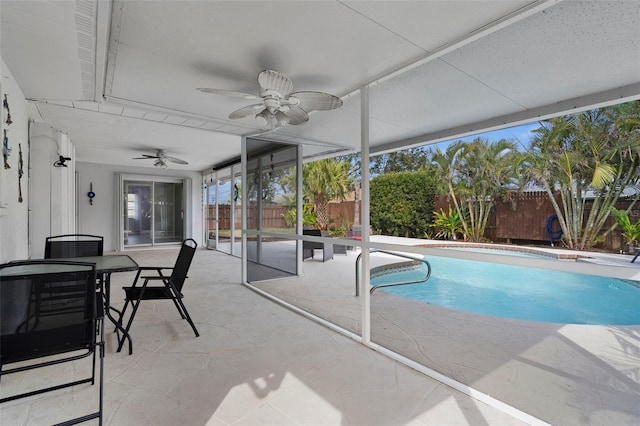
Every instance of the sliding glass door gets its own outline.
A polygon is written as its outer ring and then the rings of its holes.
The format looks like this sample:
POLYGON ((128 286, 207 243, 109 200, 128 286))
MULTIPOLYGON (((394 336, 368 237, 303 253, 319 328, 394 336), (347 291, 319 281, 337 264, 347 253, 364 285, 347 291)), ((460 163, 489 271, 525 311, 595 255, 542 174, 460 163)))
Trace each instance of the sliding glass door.
POLYGON ((184 188, 182 180, 178 180, 169 182, 165 181, 129 180, 124 179, 123 184, 124 205, 123 210, 123 247, 170 244, 180 243, 184 238, 184 211, 185 207, 184 188))

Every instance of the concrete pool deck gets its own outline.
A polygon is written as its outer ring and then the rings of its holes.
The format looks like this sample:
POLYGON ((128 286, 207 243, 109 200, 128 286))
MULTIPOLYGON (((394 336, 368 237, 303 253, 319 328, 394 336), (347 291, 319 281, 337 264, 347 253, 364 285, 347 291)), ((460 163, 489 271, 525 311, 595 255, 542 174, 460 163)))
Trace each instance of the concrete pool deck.
MULTIPOLYGON (((573 425, 634 425, 640 423, 640 326, 610 326, 570 325, 523 321, 471 314, 406 300, 378 291, 371 298, 371 341, 375 343, 552 424, 573 425)), ((255 287, 354 333, 360 333, 361 306, 359 298, 354 297, 355 264, 356 252, 348 252, 327 262, 304 261, 304 277, 297 279, 284 279, 255 283, 255 287)), ((629 276, 640 272, 640 264, 630 264, 631 256, 581 252, 579 261, 598 267, 625 268, 622 275, 629 276)), ((407 243, 406 239, 379 238, 387 243, 407 243)), ((425 240, 414 240, 415 244, 425 245, 425 240)), ((372 257, 372 266, 382 262, 372 257)), ((575 256, 575 251, 559 250, 575 256)), ((542 248, 557 253, 558 249, 542 248)))

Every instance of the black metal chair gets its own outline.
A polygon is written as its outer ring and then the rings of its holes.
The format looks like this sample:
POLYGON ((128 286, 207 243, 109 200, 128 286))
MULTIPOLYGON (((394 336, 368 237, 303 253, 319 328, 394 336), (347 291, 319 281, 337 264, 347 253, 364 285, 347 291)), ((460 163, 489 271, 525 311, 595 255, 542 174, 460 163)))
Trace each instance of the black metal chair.
MULTIPOLYGON (((173 267, 149 267, 141 266, 138 271, 131 287, 123 287, 125 294, 125 304, 119 319, 122 324, 128 304, 133 304, 133 310, 125 328, 128 333, 135 315, 142 300, 172 300, 182 318, 187 320, 198 338, 199 334, 182 300, 183 296, 182 291, 192 260, 197 248, 197 244, 195 240, 191 239, 185 239, 182 243, 181 249, 173 267), (155 271, 159 275, 147 276, 141 276, 142 271, 155 271), (160 281, 162 285, 150 286, 147 284, 154 281, 160 281), (162 270, 171 270, 171 275, 167 276, 163 274, 162 270), (143 286, 136 286, 140 278, 144 280, 143 286)), ((124 338, 120 342, 118 350, 120 350, 124 342, 124 338)))
POLYGON ((85 234, 65 234, 67 235, 51 236, 46 238, 45 249, 45 259, 53 259, 79 257, 92 256, 102 256, 103 252, 104 240, 102 236, 98 236, 85 234))
POLYGON ((78 360, 93 356, 92 369, 90 377, 7 396, 4 389, 0 403, 86 383, 95 384, 96 353, 100 356, 99 371, 99 410, 60 424, 71 425, 97 418, 102 425, 104 346, 104 331, 102 325, 102 310, 96 302, 95 284, 96 280, 95 264, 54 260, 33 260, 8 263, 0 266, 0 379, 6 375, 78 360), (52 355, 59 355, 54 359, 41 360, 52 355), (21 363, 6 370, 5 366, 16 363, 21 363))

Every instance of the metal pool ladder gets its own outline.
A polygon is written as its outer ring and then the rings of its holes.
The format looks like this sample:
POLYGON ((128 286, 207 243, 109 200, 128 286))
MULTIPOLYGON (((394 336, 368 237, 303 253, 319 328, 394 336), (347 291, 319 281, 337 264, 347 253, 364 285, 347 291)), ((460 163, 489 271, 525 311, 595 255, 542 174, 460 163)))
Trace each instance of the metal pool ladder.
MULTIPOLYGON (((377 288, 413 284, 425 282, 430 278, 431 272, 431 265, 425 258, 418 258, 411 256, 390 251, 373 249, 369 251, 374 254, 374 252, 387 254, 424 263, 427 267, 427 272, 424 278, 415 280, 392 283, 379 284, 371 287, 370 294, 372 294, 377 288)), ((359 296, 360 270, 359 266, 362 254, 361 252, 357 257, 355 267, 356 268, 355 275, 356 279, 355 286, 355 294, 357 298, 359 296)))

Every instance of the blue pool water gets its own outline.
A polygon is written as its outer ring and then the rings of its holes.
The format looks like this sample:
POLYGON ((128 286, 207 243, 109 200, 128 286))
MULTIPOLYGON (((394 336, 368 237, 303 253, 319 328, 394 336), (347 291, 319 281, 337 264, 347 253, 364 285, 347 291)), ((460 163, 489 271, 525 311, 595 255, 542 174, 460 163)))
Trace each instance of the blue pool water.
MULTIPOLYGON (((487 315, 536 321, 571 324, 596 324, 623 325, 640 324, 640 282, 555 271, 441 257, 428 257, 432 267, 431 279, 424 283, 382 288, 376 291, 383 291, 402 297, 453 309, 487 315)), ((415 269, 382 275, 371 279, 372 285, 401 281, 424 276, 424 270, 415 269)))

